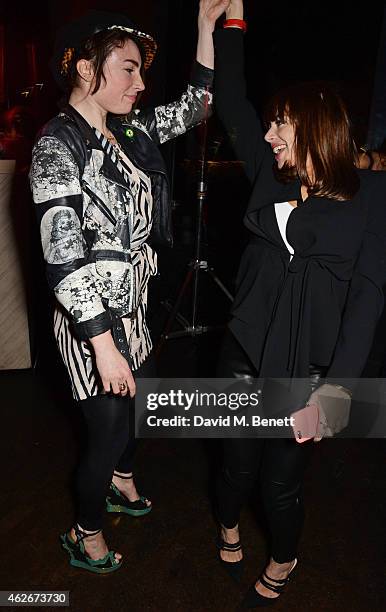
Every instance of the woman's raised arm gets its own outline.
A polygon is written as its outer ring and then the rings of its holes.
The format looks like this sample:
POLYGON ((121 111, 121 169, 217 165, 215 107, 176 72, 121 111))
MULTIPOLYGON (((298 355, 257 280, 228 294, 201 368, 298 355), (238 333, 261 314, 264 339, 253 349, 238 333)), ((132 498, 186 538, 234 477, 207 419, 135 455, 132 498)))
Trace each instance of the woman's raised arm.
MULTIPOLYGON (((218 115, 229 135, 237 156, 241 160, 245 162, 245 170, 249 180, 253 183, 266 150, 260 121, 255 109, 248 98, 244 70, 244 34, 241 28, 234 27, 216 30, 215 35, 216 66, 215 75, 215 104, 218 115)), ((232 0, 226 14, 227 20, 232 19, 243 20, 243 0, 232 0)))
POLYGON ((227 10, 228 10, 231 4, 231 0, 200 0, 198 22, 198 32, 197 53, 196 58, 198 62, 208 68, 213 69, 214 67, 214 58, 213 33, 217 19, 227 10))

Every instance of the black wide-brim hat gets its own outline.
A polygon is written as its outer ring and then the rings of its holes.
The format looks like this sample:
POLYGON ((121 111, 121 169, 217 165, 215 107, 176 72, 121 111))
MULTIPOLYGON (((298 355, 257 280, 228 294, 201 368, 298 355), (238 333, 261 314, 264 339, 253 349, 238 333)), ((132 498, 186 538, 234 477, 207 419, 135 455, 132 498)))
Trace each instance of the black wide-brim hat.
POLYGON ((157 43, 151 35, 141 32, 135 24, 125 15, 103 11, 92 10, 77 20, 66 24, 58 31, 55 42, 53 55, 50 62, 50 68, 56 82, 61 89, 66 89, 66 75, 63 69, 63 62, 66 53, 70 53, 70 56, 78 50, 86 40, 99 32, 106 30, 117 29, 127 32, 136 41, 137 41, 143 50, 144 56, 144 67, 146 71, 149 68, 153 60, 157 50, 157 43))

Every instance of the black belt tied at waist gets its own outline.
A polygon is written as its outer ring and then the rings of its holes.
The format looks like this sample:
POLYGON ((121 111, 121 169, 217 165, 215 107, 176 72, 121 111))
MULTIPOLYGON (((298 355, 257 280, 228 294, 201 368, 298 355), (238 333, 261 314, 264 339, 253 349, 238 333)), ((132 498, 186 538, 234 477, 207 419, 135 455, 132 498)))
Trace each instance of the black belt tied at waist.
POLYGON ((87 257, 87 263, 95 263, 99 261, 116 261, 132 263, 131 253, 125 252, 113 250, 108 250, 104 249, 102 250, 91 250, 87 257))
MULTIPOLYGON (((346 283, 350 280, 352 263, 345 261, 336 262, 325 258, 313 256, 304 257, 295 254, 290 262, 280 291, 276 301, 269 331, 266 340, 265 348, 261 366, 261 376, 270 375, 274 372, 279 376, 300 377, 308 376, 311 336, 316 331, 311 329, 311 293, 326 301, 326 312, 330 306, 328 302, 331 276, 346 283), (278 338, 282 339, 280 345, 287 350, 281 350, 279 356, 277 350, 278 338), (270 352, 271 340, 275 348, 270 352)), ((337 335, 340 313, 330 311, 326 317, 330 322, 331 327, 337 335)), ((322 324, 313 320, 312 324, 322 324)))

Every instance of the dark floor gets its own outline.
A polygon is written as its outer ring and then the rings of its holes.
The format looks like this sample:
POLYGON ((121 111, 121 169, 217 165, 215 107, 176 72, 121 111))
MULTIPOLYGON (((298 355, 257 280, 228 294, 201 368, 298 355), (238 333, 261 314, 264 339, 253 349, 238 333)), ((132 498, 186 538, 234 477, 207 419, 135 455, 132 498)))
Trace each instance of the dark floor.
MULTIPOLYGON (((215 440, 142 440, 135 460, 138 487, 152 499, 154 509, 149 515, 139 518, 106 518, 106 541, 124 554, 125 566, 115 574, 103 577, 71 568, 57 537, 70 526, 73 519, 71 484, 82 430, 78 412, 72 403, 64 372, 52 344, 48 343, 39 353, 35 370, 0 373, 0 390, 2 399, 1 457, 3 476, 0 517, 2 554, 0 590, 70 590, 70 610, 75 612, 127 610, 131 612, 177 612, 232 611, 237 609, 244 591, 263 567, 267 553, 266 533, 257 493, 242 515, 241 530, 247 571, 241 585, 235 587, 218 562, 215 544, 216 526, 212 513, 211 485, 219 458, 219 442, 215 440)), ((386 609, 385 585, 386 497, 385 440, 324 440, 317 446, 306 478, 305 491, 307 517, 299 554, 299 566, 287 591, 276 605, 277 610, 298 611, 382 611, 386 609)), ((160 376, 212 376, 221 334, 212 332, 196 339, 187 338, 168 340, 159 358, 160 376)), ((155 336, 159 335, 167 315, 166 309, 153 307, 178 286, 153 288, 152 325, 155 336)), ((201 310, 214 311, 207 308, 211 288, 203 285, 201 310)), ((176 253, 180 268, 176 272, 175 279, 184 274, 184 259, 176 253)), ((224 306, 214 323, 223 323, 221 313, 228 309, 224 306)))

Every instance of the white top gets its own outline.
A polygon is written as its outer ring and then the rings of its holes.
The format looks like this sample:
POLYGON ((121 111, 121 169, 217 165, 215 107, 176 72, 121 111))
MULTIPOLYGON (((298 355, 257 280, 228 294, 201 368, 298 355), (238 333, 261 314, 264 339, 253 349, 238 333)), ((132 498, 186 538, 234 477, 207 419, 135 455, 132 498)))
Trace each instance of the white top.
POLYGON ((291 255, 290 260, 291 260, 294 253, 294 250, 287 240, 286 233, 286 228, 289 217, 294 208, 289 202, 281 202, 279 203, 275 203, 275 212, 278 225, 281 235, 286 246, 291 255))

